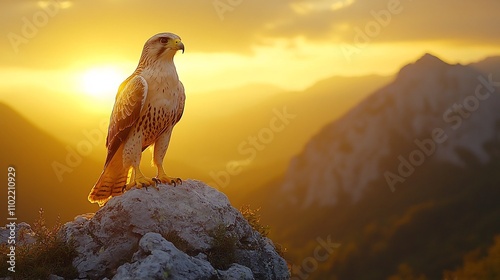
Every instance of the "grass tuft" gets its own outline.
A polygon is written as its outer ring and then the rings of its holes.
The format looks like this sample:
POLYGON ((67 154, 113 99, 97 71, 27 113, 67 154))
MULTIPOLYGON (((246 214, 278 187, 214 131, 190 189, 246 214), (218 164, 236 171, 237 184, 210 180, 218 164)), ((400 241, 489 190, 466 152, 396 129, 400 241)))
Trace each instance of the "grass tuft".
POLYGON ((78 254, 72 242, 66 243, 60 233, 62 226, 59 216, 54 227, 48 227, 45 221, 43 208, 39 212, 39 218, 33 223, 34 241, 31 243, 27 242, 28 233, 21 230, 18 234, 18 238, 15 249, 16 257, 15 273, 8 271, 7 255, 9 249, 4 243, 0 247, 1 254, 0 259, 0 277, 11 277, 14 279, 46 279, 52 274, 66 278, 73 279, 78 277, 78 273, 76 269, 72 264, 73 260, 78 254))

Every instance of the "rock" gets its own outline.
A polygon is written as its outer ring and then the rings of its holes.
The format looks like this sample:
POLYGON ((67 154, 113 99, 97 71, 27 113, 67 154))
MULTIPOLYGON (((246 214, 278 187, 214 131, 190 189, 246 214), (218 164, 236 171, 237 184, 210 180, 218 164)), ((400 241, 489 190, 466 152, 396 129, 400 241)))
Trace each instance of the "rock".
MULTIPOLYGON (((35 242, 34 233, 32 230, 30 225, 24 222, 22 222, 18 224, 15 224, 15 230, 16 239, 15 241, 17 245, 24 244, 29 244, 35 242)), ((0 227, 0 244, 8 244, 8 240, 11 232, 11 229, 7 227, 0 227)))
POLYGON ((212 279, 216 274, 216 270, 211 266, 209 262, 191 257, 179 250, 170 242, 166 240, 158 233, 148 233, 141 238, 139 245, 139 251, 133 257, 131 263, 127 263, 119 267, 116 274, 112 280, 143 279, 201 279, 212 279))
POLYGON ((220 279, 223 280, 251 280, 255 279, 253 276, 252 270, 250 270, 250 268, 237 264, 233 264, 228 270, 224 271, 219 271, 220 279))
POLYGON ((224 194, 199 181, 186 180, 182 185, 176 187, 160 185, 158 190, 154 188, 133 189, 113 198, 94 215, 90 214, 79 216, 72 222, 65 224, 62 230, 66 240, 74 242, 79 255, 73 262, 79 273, 79 278, 100 279, 106 277, 116 279, 193 279, 289 279, 289 273, 286 262, 277 253, 271 241, 255 231, 237 209, 233 208, 224 194))
POLYGON ((261 242, 261 247, 259 247, 259 250, 246 250, 238 249, 236 255, 237 263, 244 264, 253 272, 255 279, 282 279, 280 274, 274 274, 276 268, 280 268, 282 264, 280 258, 275 258, 276 250, 271 240, 267 238, 263 238, 260 242, 261 242))
MULTIPOLYGON (((15 224, 15 228, 14 230, 16 234, 16 243, 17 245, 25 243, 29 244, 35 242, 35 234, 32 229, 31 231, 31 226, 24 222, 22 222, 18 224, 15 224)), ((0 228, 0 244, 7 244, 10 234, 11 230, 10 227, 7 227, 9 224, 8 222, 6 227, 1 227, 0 228)))

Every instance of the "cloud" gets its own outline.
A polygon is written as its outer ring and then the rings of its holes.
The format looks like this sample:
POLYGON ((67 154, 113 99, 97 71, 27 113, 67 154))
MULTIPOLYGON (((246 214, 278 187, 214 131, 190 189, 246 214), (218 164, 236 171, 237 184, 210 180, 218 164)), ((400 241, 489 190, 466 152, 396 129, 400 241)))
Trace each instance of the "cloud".
POLYGON ((37 2, 38 7, 42 8, 43 9, 49 8, 52 5, 58 5, 60 9, 67 9, 74 5, 73 1, 69 1, 59 0, 55 1, 55 0, 42 0, 37 2))
POLYGON ((168 1, 164 0, 144 1, 125 0, 121 1, 103 0, 92 0, 69 2, 62 2, 66 9, 61 9, 44 24, 37 24, 35 17, 44 11, 49 1, 20 1, 1 1, 0 6, 1 19, 0 34, 4 35, 0 43, 1 48, 0 59, 4 64, 25 67, 33 67, 36 62, 46 67, 63 67, 77 60, 87 60, 91 58, 112 59, 127 57, 132 53, 139 55, 145 41, 151 36, 159 32, 170 31, 181 35, 188 51, 201 52, 219 52, 250 53, 252 44, 256 43, 256 35, 259 27, 254 24, 256 20, 245 12, 245 6, 252 6, 252 3, 248 3, 237 9, 223 21, 220 20, 211 1, 168 1))
POLYGON ((61 9, 43 25, 35 24, 36 36, 22 36, 27 21, 33 23, 35 15, 54 0, 32 1, 24 0, 0 2, 0 34, 4 35, 0 43, 0 59, 4 66, 29 67, 62 67, 82 61, 97 60, 137 59, 145 40, 155 33, 169 31, 179 34, 185 43, 187 52, 210 53, 234 53, 250 57, 255 54, 256 47, 265 46, 277 40, 289 40, 291 47, 298 37, 312 43, 325 44, 353 43, 356 28, 364 29, 369 22, 376 20, 372 14, 386 9, 390 3, 399 2, 403 10, 398 15, 392 15, 390 24, 384 27, 372 43, 443 41, 459 44, 499 44, 500 38, 497 34, 500 18, 497 13, 500 8, 500 2, 493 0, 464 1, 396 0, 288 0, 279 1, 247 0, 234 1, 216 0, 229 6, 223 12, 223 17, 214 5, 214 0, 187 0, 183 1, 161 0, 138 1, 130 0, 111 0, 59 1, 61 9), (16 34, 26 39, 18 44, 16 52, 9 34, 16 34))
POLYGON ((454 1, 450 0, 440 1, 382 0, 335 1, 320 0, 316 1, 299 1, 290 3, 291 10, 280 18, 277 18, 267 31, 267 35, 288 37, 301 36, 313 40, 329 41, 333 43, 352 41, 355 35, 355 28, 364 29, 368 23, 376 20, 373 14, 386 10, 391 5, 398 5, 403 10, 398 14, 392 14, 390 22, 379 35, 376 41, 383 42, 422 41, 431 41, 435 40, 482 44, 498 44, 500 39, 497 35, 497 28, 500 24, 500 17, 496 14, 500 7, 500 2, 490 0, 472 1, 454 1), (350 28, 338 28, 346 26, 350 28))
POLYGON ((342 9, 347 7, 353 4, 355 0, 327 0, 311 1, 307 1, 301 0, 303 1, 290 2, 290 6, 295 13, 299 15, 305 15, 309 14, 313 12, 322 11, 334 11, 342 9))

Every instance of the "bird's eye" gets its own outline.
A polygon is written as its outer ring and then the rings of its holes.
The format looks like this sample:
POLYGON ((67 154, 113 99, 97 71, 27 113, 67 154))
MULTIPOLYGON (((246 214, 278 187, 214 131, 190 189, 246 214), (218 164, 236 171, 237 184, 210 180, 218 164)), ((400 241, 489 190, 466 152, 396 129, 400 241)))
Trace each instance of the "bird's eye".
POLYGON ((168 38, 163 37, 161 38, 160 39, 160 43, 165 44, 168 42, 168 38))

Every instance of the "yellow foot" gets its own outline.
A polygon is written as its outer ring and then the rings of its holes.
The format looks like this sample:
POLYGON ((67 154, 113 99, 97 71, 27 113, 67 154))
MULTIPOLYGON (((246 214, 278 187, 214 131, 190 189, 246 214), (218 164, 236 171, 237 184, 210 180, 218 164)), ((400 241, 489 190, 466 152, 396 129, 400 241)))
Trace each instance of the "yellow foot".
POLYGON ((150 178, 144 177, 139 177, 141 178, 137 178, 126 185, 125 190, 129 190, 133 187, 135 187, 138 189, 140 189, 144 187, 152 186, 157 189, 156 185, 156 181, 150 178))
POLYGON ((182 180, 179 178, 175 178, 164 175, 163 176, 159 176, 152 179, 158 184, 162 183, 166 183, 170 185, 174 185, 174 188, 176 185, 180 185, 182 184, 182 180))

